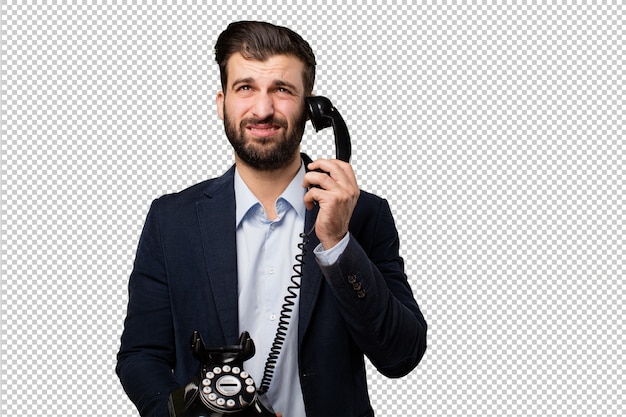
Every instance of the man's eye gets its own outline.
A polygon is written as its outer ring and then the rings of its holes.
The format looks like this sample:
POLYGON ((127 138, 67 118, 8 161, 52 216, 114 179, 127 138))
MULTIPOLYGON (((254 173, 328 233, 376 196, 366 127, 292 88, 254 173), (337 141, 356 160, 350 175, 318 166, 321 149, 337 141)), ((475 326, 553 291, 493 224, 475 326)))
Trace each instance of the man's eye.
POLYGON ((283 87, 279 87, 278 89, 277 87, 277 91, 281 93, 285 93, 289 94, 292 92, 288 89, 283 87))

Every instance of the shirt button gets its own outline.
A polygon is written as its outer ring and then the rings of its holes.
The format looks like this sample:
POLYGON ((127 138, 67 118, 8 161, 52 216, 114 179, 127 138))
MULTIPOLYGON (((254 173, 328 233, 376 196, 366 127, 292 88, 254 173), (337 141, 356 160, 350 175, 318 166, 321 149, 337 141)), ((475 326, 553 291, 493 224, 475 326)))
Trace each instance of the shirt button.
POLYGON ((272 274, 274 274, 275 271, 274 267, 270 267, 269 269, 269 273, 272 274))
POLYGON ((273 222, 270 226, 270 230, 273 230, 271 231, 275 230, 276 226, 273 222))
POLYGON ((271 321, 275 321, 276 317, 276 316, 275 314, 271 314, 269 317, 269 318, 271 321))

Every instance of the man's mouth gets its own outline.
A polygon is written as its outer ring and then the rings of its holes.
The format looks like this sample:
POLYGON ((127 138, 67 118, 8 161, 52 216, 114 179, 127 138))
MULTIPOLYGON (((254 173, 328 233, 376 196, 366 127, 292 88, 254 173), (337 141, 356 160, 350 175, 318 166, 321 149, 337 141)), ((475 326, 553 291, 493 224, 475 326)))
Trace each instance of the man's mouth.
POLYGON ((281 125, 270 123, 266 124, 251 124, 247 126, 247 130, 255 136, 262 137, 266 137, 274 135, 277 131, 281 129, 281 125))

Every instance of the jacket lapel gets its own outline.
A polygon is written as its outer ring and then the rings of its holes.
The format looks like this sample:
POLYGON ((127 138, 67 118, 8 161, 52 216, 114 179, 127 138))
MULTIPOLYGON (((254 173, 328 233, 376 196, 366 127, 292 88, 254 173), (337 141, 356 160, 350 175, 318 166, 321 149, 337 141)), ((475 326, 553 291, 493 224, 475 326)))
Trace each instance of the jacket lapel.
MULTIPOLYGON (((315 304, 319 294, 323 277, 315 259, 314 250, 320 242, 313 230, 319 209, 319 205, 315 205, 313 209, 306 212, 304 233, 311 231, 305 246, 305 252, 303 270, 303 276, 301 281, 298 330, 298 346, 300 347, 305 334, 311 319, 315 304)), ((305 167, 312 162, 311 158, 304 153, 301 153, 302 160, 304 161, 305 167)))
MULTIPOLYGON (((301 282, 298 331, 298 344, 300 347, 310 321, 323 279, 321 271, 319 268, 313 251, 320 242, 313 229, 310 235, 308 241, 305 246, 306 253, 304 258, 303 275, 301 282)), ((305 232, 310 231, 314 226, 319 208, 317 205, 311 210, 306 212, 305 223, 305 232)))
POLYGON ((234 166, 221 177, 210 183, 205 192, 205 199, 197 203, 197 212, 201 229, 203 248, 208 274, 208 278, 219 317, 225 342, 234 344, 238 339, 238 294, 236 234, 235 225, 236 220, 234 186, 234 166))

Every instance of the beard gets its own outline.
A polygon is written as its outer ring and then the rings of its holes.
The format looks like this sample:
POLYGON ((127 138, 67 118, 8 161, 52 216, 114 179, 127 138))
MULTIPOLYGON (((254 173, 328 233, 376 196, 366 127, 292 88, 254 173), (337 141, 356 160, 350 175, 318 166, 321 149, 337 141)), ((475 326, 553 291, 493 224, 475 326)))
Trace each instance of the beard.
POLYGON ((295 121, 291 129, 287 120, 279 117, 270 117, 263 120, 251 118, 242 119, 238 126, 235 121, 231 120, 224 109, 224 126, 226 135, 234 150, 241 161, 253 168, 262 171, 268 171, 280 169, 289 165, 299 151, 299 147, 305 130, 306 116, 305 110, 295 121), (250 139, 246 138, 247 126, 251 124, 264 124, 267 123, 274 124, 281 127, 282 134, 278 137, 258 138, 250 139))

